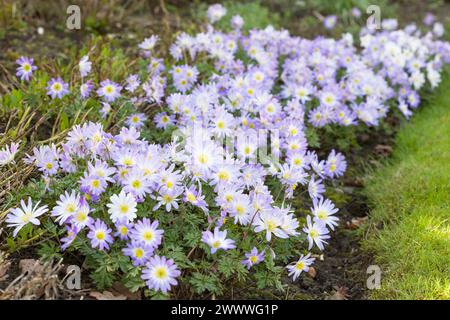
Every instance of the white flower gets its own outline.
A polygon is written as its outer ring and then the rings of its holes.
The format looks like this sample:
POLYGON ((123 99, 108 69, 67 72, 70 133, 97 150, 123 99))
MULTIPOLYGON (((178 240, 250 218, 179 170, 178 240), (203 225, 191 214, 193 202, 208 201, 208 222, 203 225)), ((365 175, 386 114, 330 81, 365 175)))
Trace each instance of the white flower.
POLYGON ((80 202, 80 198, 79 194, 72 191, 70 195, 66 190, 65 194, 60 196, 60 200, 56 202, 57 206, 52 209, 51 215, 57 217, 55 221, 62 225, 67 219, 75 214, 79 210, 80 202))
POLYGON ((313 199, 313 208, 310 209, 314 215, 314 220, 319 220, 326 225, 332 230, 334 230, 334 227, 338 225, 337 221, 339 220, 334 214, 338 212, 338 209, 334 205, 329 199, 319 198, 320 199, 315 198, 317 199, 313 199))
POLYGON ((48 211, 48 209, 46 205, 38 208, 39 200, 33 208, 32 204, 32 200, 29 196, 27 205, 22 199, 20 203, 22 208, 17 208, 11 209, 6 219, 6 224, 7 222, 8 227, 15 227, 13 234, 14 237, 16 237, 21 228, 22 228, 29 223, 36 225, 40 225, 40 221, 37 218, 48 211))
POLYGON ((305 256, 301 255, 298 261, 286 267, 287 268, 289 272, 289 276, 293 276, 293 281, 295 281, 299 275, 303 272, 308 272, 309 268, 310 265, 314 262, 315 258, 310 258, 311 254, 309 253, 305 256))
POLYGON ((11 145, 10 146, 6 145, 7 146, 1 149, 0 150, 0 166, 3 166, 9 163, 13 163, 14 162, 14 158, 18 150, 19 146, 19 144, 17 143, 11 143, 11 145))
POLYGON ((82 57, 79 63, 79 68, 81 76, 82 77, 84 77, 88 75, 91 70, 91 68, 92 62, 89 61, 89 57, 86 55, 82 57))
POLYGON ((318 221, 314 221, 314 223, 311 222, 311 217, 307 215, 307 226, 304 227, 303 231, 307 234, 307 238, 309 242, 309 245, 308 250, 312 249, 314 242, 320 250, 324 250, 324 244, 328 244, 325 240, 330 238, 328 229, 326 227, 322 222, 318 221))
POLYGON ((147 38, 145 38, 143 42, 139 44, 139 48, 144 50, 151 51, 155 46, 159 38, 157 35, 152 35, 151 37, 147 38))
POLYGON ((225 7, 224 7, 220 4, 216 4, 212 5, 208 8, 207 13, 208 18, 211 23, 214 23, 218 21, 224 16, 225 16, 227 11, 225 7))
POLYGON ((110 217, 113 222, 126 220, 128 222, 133 221, 137 217, 136 210, 137 203, 133 195, 122 190, 119 195, 112 195, 110 198, 111 203, 107 204, 108 210, 110 217))
POLYGON ((266 240, 271 242, 272 233, 280 238, 288 238, 287 233, 282 229, 283 221, 283 217, 277 215, 276 212, 278 212, 276 207, 273 209, 265 210, 261 212, 255 220, 254 224, 255 226, 255 232, 266 231, 266 240))

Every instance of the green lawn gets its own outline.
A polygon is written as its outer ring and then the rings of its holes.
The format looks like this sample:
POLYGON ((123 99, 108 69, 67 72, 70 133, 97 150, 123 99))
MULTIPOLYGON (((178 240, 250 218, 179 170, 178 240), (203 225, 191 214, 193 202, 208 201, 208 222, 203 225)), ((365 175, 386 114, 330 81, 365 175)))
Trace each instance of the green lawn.
POLYGON ((389 163, 377 170, 368 177, 366 192, 372 208, 367 240, 363 243, 364 247, 375 253, 375 258, 382 270, 381 289, 372 291, 370 297, 376 299, 450 299, 450 145, 450 74, 447 72, 438 90, 423 103, 420 111, 416 113, 411 121, 402 127, 397 137, 393 157, 389 163))

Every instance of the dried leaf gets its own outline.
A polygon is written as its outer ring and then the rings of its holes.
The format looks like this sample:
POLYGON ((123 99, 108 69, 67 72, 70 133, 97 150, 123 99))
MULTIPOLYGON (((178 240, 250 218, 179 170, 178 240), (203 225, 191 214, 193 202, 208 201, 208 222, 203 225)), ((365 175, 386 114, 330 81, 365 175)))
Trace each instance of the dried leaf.
POLYGON ((368 216, 364 216, 366 217, 362 217, 352 218, 351 221, 347 221, 346 226, 349 229, 353 229, 353 230, 358 228, 362 225, 368 220, 368 216))
POLYGON ((11 262, 9 261, 4 261, 0 263, 0 281, 6 280, 8 276, 7 273, 11 265, 11 262))
POLYGON ((351 296, 348 293, 348 288, 346 287, 333 287, 335 288, 335 292, 329 297, 329 300, 349 300, 347 299, 351 296))
POLYGON ((376 153, 383 156, 387 156, 391 154, 392 152, 392 148, 391 146, 378 144, 374 148, 375 153, 376 153))
POLYGON ((125 296, 128 300, 141 300, 141 291, 139 290, 135 292, 132 292, 121 283, 119 282, 115 282, 112 287, 113 293, 120 296, 121 295, 125 296))
POLYGON ((116 296, 112 293, 108 291, 104 291, 101 293, 96 291, 92 291, 91 293, 90 291, 90 296, 98 300, 126 300, 127 298, 126 296, 120 295, 116 296))
POLYGON ((39 272, 42 270, 43 266, 38 260, 32 259, 21 259, 19 263, 19 267, 21 271, 23 274, 28 273, 35 272, 39 272))
POLYGON ((314 267, 310 267, 308 271, 308 275, 312 278, 314 279, 316 277, 317 273, 317 272, 314 267))

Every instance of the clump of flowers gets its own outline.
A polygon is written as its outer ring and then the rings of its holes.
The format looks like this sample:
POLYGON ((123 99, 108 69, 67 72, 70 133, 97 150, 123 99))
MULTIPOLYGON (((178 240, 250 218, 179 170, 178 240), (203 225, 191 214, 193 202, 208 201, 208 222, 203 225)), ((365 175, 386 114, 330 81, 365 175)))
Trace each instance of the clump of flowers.
MULTIPOLYGON (((313 150, 307 138, 308 129, 335 126, 377 125, 395 105, 408 117, 420 102, 419 90, 428 82, 433 88, 439 83, 442 64, 450 62, 450 44, 438 40, 431 32, 422 36, 414 25, 398 31, 393 21, 385 22, 390 30, 378 32, 361 30, 361 48, 354 46, 352 35, 344 35, 341 39, 321 38, 310 40, 290 35, 286 30, 276 30, 271 26, 245 34, 239 31, 246 21, 235 15, 231 22, 234 31, 225 33, 211 26, 197 35, 179 34, 169 50, 173 65, 167 68, 163 60, 156 57, 157 35, 146 39, 138 45, 146 62, 145 77, 134 69, 120 84, 107 79, 97 84, 90 80, 73 89, 59 77, 48 82, 47 93, 53 99, 77 92, 84 99, 95 94, 102 103, 101 115, 104 119, 121 98, 137 104, 157 104, 162 110, 152 118, 158 131, 173 132, 171 141, 159 142, 146 139, 147 115, 137 109, 127 116, 124 124, 107 131, 102 122, 87 122, 73 126, 60 146, 42 145, 24 159, 39 170, 50 189, 60 179, 71 178, 78 182, 42 208, 21 202, 22 208, 12 208, 6 221, 16 236, 22 227, 30 222, 37 226, 40 218, 59 226, 66 234, 61 240, 63 250, 80 251, 91 258, 96 280, 105 285, 111 284, 111 270, 120 275, 128 287, 136 290, 146 285, 149 290, 166 294, 177 286, 191 286, 198 295, 208 290, 219 294, 223 292, 222 279, 210 270, 217 270, 225 280, 234 275, 241 281, 253 276, 261 286, 279 286, 283 269, 295 280, 312 265, 316 253, 325 249, 339 220, 337 207, 327 196, 328 183, 343 176, 348 166, 344 155, 334 149, 329 152, 313 150), (208 74, 195 64, 211 60, 208 74), (300 196, 307 209, 299 210, 294 203, 300 196)), ((211 24, 219 20, 227 13, 222 5, 212 5, 206 13, 211 24)), ((0 164, 12 162, 17 146, 0 150, 0 164)), ((90 58, 84 55, 79 64, 80 77, 86 78, 91 70, 90 58)), ((325 26, 333 28, 337 18, 329 17, 325 26)))

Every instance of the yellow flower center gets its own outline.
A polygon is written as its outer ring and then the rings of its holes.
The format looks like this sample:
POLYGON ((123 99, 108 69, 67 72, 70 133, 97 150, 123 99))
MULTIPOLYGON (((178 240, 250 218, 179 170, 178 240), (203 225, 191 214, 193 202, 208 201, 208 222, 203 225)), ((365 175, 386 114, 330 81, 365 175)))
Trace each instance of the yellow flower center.
POLYGON ((120 204, 119 211, 123 214, 124 214, 128 213, 129 209, 129 206, 126 204, 122 204, 121 206, 120 204))
POLYGON ((140 259, 142 258, 144 254, 144 250, 141 248, 136 248, 134 254, 136 258, 140 259))
POLYGON ((57 83, 53 84, 53 90, 55 91, 59 91, 63 88, 62 87, 60 83, 57 83))
POLYGON ((97 239, 100 240, 104 240, 105 238, 105 233, 102 231, 97 231, 96 236, 97 239))
POLYGON ((99 188, 100 184, 99 180, 96 179, 92 181, 92 186, 95 188, 99 188))
POLYGON ((166 268, 162 267, 159 267, 155 269, 155 276, 159 279, 165 279, 167 276, 167 272, 166 268))
POLYGON ((235 209, 238 214, 239 215, 243 215, 245 212, 245 208, 241 205, 239 204, 235 206, 235 209))
POLYGON ((143 235, 144 240, 146 241, 150 241, 152 240, 154 235, 152 231, 145 231, 143 235))
POLYGON ((301 262, 297 262, 295 267, 296 267, 297 270, 303 270, 305 266, 304 263, 305 262, 299 261, 301 262))
POLYGON ((105 89, 106 93, 111 94, 114 90, 114 88, 110 85, 106 86, 105 89))
POLYGON ((121 226, 120 230, 120 234, 123 236, 127 235, 128 231, 128 228, 124 226, 121 226))
POLYGON ((138 180, 134 180, 132 183, 132 187, 135 188, 139 188, 141 186, 141 182, 138 180))
POLYGON ((267 227, 268 231, 272 232, 272 231, 276 229, 277 226, 275 222, 274 224, 274 222, 269 220, 267 223, 267 227))
POLYGON ((163 199, 165 203, 169 203, 172 202, 172 198, 173 199, 170 195, 166 194, 163 196, 163 199))
POLYGON ((223 170, 222 170, 218 172, 218 176, 219 180, 226 181, 228 181, 230 177, 229 173, 227 171, 223 170))
POLYGON ((187 194, 187 197, 188 201, 193 202, 195 202, 197 200, 194 194, 190 192, 187 194))

